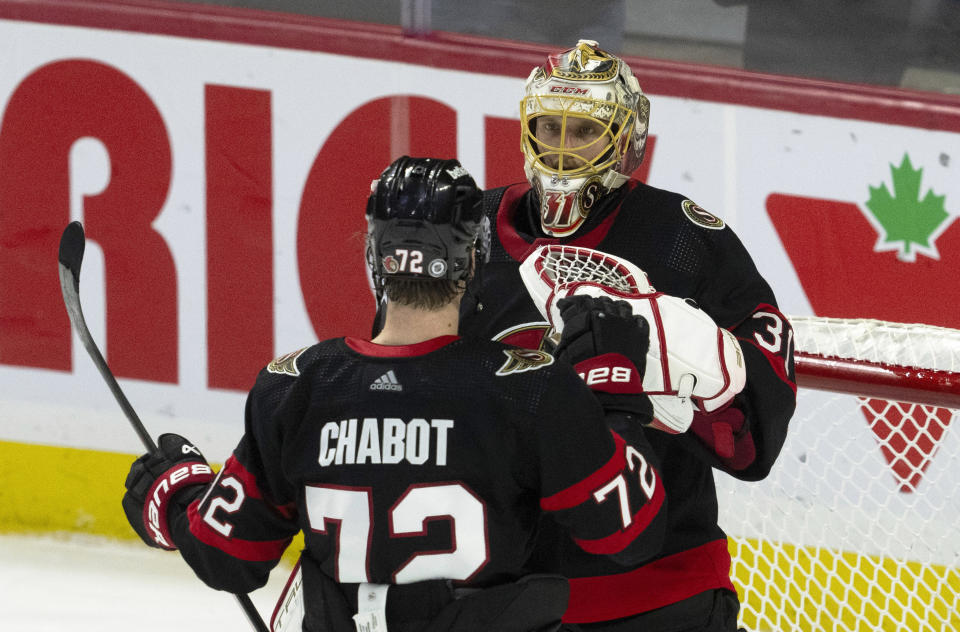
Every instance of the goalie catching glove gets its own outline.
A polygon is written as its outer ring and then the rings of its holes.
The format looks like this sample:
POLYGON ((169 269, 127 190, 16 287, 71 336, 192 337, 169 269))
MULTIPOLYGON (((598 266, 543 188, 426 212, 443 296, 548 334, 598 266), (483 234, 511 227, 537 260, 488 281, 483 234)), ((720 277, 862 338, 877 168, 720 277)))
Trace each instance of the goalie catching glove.
POLYGON ((633 313, 647 320, 650 327, 650 340, 642 389, 652 401, 655 419, 651 426, 670 433, 683 433, 691 426, 695 409, 708 414, 723 409, 745 386, 746 370, 739 342, 731 332, 718 327, 708 315, 694 305, 680 298, 657 292, 650 284, 645 273, 627 260, 587 248, 559 245, 546 245, 533 250, 520 267, 521 278, 535 304, 554 329, 554 335, 562 335, 565 324, 559 308, 563 299, 578 296, 608 297, 628 302, 633 313))
POLYGON ((199 450, 184 437, 174 434, 162 434, 158 440, 158 452, 141 455, 132 465, 125 482, 126 491, 122 500, 122 505, 129 523, 145 543, 153 547, 172 550, 177 549, 171 538, 168 522, 171 507, 183 511, 191 500, 214 478, 214 474, 199 450))
POLYGON ((558 300, 557 306, 559 317, 563 322, 563 333, 555 353, 557 358, 572 364, 582 379, 596 394, 606 411, 614 410, 632 415, 645 425, 653 421, 653 409, 650 401, 644 393, 643 384, 649 340, 649 326, 645 319, 634 314, 629 304, 624 301, 615 301, 606 296, 597 298, 583 295, 558 300))

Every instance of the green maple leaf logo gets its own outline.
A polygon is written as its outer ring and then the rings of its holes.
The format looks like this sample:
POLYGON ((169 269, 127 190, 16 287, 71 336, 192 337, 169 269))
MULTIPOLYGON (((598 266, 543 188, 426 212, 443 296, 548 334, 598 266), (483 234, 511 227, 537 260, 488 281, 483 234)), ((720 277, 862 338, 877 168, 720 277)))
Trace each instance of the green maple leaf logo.
POLYGON ((933 243, 936 234, 949 216, 945 209, 945 195, 938 196, 930 189, 921 200, 920 187, 922 168, 915 170, 906 153, 899 167, 890 164, 893 184, 893 194, 884 183, 877 187, 869 187, 870 198, 866 205, 879 223, 883 231, 882 244, 878 244, 878 250, 897 250, 899 260, 914 261, 917 249, 934 258, 939 258, 933 243))

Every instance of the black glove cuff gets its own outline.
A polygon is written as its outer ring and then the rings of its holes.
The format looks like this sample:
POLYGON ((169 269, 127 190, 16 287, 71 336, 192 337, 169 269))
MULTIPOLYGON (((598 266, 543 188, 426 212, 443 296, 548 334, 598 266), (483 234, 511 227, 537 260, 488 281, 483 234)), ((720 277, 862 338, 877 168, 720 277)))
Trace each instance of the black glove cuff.
POLYGON ((634 418, 639 424, 648 425, 654 418, 651 400, 646 394, 617 394, 598 391, 593 391, 605 411, 624 414, 634 418))

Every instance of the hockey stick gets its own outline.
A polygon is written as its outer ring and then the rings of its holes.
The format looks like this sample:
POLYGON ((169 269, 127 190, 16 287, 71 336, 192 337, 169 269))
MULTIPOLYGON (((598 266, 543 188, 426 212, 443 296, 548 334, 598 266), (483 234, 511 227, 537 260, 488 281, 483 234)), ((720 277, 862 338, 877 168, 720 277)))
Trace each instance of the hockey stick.
MULTIPOLYGON (((61 237, 59 248, 59 276, 64 301, 71 324, 122 410, 148 452, 156 454, 159 448, 146 429, 124 394, 88 329, 83 315, 79 294, 79 276, 85 248, 85 234, 81 223, 76 221, 68 224, 61 237)), ((234 594, 256 632, 270 632, 247 594, 234 594)))

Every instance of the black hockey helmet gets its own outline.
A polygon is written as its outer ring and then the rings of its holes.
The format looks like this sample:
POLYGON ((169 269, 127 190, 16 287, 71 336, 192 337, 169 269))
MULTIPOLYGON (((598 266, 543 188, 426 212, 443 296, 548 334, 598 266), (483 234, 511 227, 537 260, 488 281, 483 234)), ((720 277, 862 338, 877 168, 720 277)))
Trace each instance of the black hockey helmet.
POLYGON ((404 156, 395 161, 372 183, 366 211, 368 224, 367 255, 376 288, 379 296, 383 279, 392 277, 453 280, 459 281, 468 279, 471 271, 471 252, 477 247, 477 257, 482 258, 489 249, 489 224, 483 214, 482 193, 471 176, 458 161, 404 156))

